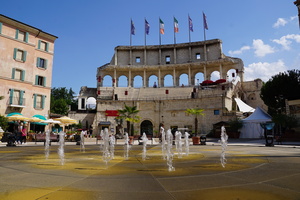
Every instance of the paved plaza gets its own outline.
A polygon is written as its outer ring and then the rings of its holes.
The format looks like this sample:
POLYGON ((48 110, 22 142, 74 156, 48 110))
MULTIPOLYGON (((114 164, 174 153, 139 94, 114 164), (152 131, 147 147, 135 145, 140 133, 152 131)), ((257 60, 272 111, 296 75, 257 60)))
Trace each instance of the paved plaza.
POLYGON ((266 147, 263 140, 247 141, 239 140, 229 141, 226 151, 227 162, 224 169, 220 163, 221 147, 218 141, 208 141, 206 145, 191 145, 187 156, 184 150, 181 158, 173 146, 174 153, 173 166, 176 171, 168 171, 167 161, 163 159, 160 143, 148 144, 146 159, 142 159, 142 153, 143 145, 132 144, 128 159, 124 159, 124 146, 120 140, 115 147, 114 158, 106 164, 103 160, 101 149, 101 145, 94 142, 86 142, 85 151, 73 142, 66 142, 63 166, 57 152, 58 148, 58 143, 52 143, 48 160, 45 156, 43 143, 31 143, 14 147, 6 147, 4 143, 0 144, 0 200, 32 200, 39 199, 58 200, 62 199, 87 200, 102 199, 107 200, 140 199, 185 200, 219 200, 260 200, 300 200, 300 146, 296 144, 285 144, 272 147, 266 147))

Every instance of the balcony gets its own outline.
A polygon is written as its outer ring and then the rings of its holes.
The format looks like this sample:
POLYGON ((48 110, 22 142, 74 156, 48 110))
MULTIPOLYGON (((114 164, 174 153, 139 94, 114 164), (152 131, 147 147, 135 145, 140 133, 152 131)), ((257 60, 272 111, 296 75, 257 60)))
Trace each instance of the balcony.
POLYGON ((8 106, 11 107, 23 108, 26 107, 25 100, 25 98, 11 97, 10 97, 7 103, 8 106))

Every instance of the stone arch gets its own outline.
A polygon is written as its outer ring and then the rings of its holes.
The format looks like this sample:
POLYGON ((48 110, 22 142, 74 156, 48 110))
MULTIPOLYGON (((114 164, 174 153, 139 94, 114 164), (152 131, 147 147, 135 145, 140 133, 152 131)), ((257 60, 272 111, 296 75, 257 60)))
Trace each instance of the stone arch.
POLYGON ((189 86, 189 79, 188 74, 184 73, 182 73, 179 77, 179 86, 189 86))
POLYGON ((103 86, 106 87, 112 87, 113 85, 113 80, 112 76, 108 75, 106 75, 105 77, 104 75, 102 82, 103 82, 103 86))
POLYGON ((248 95, 248 100, 256 100, 256 96, 255 93, 252 93, 248 95))
POLYGON ((198 85, 201 83, 205 80, 204 75, 204 73, 203 72, 199 72, 195 74, 195 83, 193 84, 198 85))
POLYGON ((145 120, 141 123, 140 128, 140 132, 141 136, 145 131, 146 135, 153 135, 153 123, 149 120, 145 120))
POLYGON ((136 75, 133 79, 133 87, 135 88, 139 88, 143 87, 143 77, 140 75, 136 75))
POLYGON ((173 80, 173 76, 170 74, 166 74, 164 77, 164 87, 170 87, 174 86, 173 80))
POLYGON ((149 75, 148 82, 147 86, 150 87, 155 87, 155 84, 157 88, 158 82, 158 77, 155 75, 151 75, 150 77, 149 75))
POLYGON ((118 82, 118 87, 128 87, 128 80, 127 76, 123 75, 122 75, 118 77, 118 81, 117 84, 118 82))
POLYGON ((215 81, 219 79, 220 79, 221 75, 220 77, 220 72, 218 71, 213 71, 210 75, 210 80, 215 81))

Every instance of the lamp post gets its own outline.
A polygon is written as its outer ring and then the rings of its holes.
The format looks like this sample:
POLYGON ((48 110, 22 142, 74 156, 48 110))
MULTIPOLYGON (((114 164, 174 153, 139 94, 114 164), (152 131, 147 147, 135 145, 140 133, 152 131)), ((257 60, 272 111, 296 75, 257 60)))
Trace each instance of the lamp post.
POLYGON ((300 0, 297 0, 293 3, 297 6, 298 10, 298 15, 299 25, 299 29, 300 27, 300 0))

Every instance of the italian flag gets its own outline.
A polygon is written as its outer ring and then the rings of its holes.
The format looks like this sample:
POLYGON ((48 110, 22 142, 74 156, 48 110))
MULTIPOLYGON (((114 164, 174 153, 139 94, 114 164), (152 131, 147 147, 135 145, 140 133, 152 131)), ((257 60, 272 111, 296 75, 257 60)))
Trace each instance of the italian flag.
POLYGON ((164 23, 159 17, 160 29, 160 34, 164 34, 164 23))
POLYGON ((179 28, 177 19, 174 17, 174 32, 177 33, 179 32, 179 28))

